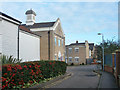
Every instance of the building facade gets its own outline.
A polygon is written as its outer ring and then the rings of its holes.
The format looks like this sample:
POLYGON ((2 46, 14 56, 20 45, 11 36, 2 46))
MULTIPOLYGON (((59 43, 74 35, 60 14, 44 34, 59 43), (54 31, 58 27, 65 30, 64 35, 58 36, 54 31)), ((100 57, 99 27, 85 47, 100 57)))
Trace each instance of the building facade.
POLYGON ((69 45, 66 45, 66 52, 65 57, 66 55, 65 59, 66 57, 66 63, 69 65, 73 64, 76 65, 82 64, 86 64, 86 60, 90 58, 91 58, 92 54, 91 50, 92 51, 91 49, 90 51, 90 46, 88 42, 89 41, 85 41, 85 43, 78 43, 78 41, 75 42, 77 43, 73 43, 69 45))
POLYGON ((21 23, 21 22, 15 19, 14 18, 7 15, 1 12, 0 13, 0 53, 5 55, 8 56, 12 55, 13 57, 18 58, 18 29, 19 31, 18 27, 21 23))
POLYGON ((22 59, 24 61, 22 62, 31 61, 36 61, 40 60, 40 36, 33 33, 28 29, 26 27, 22 26, 18 27, 20 28, 19 31, 19 59, 22 59))
POLYGON ((32 10, 28 10, 26 13, 27 17, 26 24, 21 25, 24 26, 34 33, 41 36, 40 45, 40 56, 41 60, 57 60, 64 61, 65 59, 65 36, 63 30, 61 26, 61 23, 59 17, 56 21, 52 22, 47 22, 39 23, 35 23, 35 19, 36 13, 32 10))
POLYGON ((20 59, 22 59, 23 62, 28 61, 33 61, 40 60, 40 36, 35 34, 28 29, 23 26, 21 26, 21 22, 1 12, 0 13, 0 55, 5 55, 9 57, 9 56, 13 56, 13 58, 20 59))

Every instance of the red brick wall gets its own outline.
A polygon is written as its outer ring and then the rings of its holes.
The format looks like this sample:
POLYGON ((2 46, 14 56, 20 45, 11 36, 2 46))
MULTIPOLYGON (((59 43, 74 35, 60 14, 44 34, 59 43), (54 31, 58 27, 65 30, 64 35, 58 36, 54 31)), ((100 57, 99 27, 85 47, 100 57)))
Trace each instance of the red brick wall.
POLYGON ((104 69, 107 73, 108 72, 113 73, 113 68, 109 66, 106 66, 105 64, 104 69))

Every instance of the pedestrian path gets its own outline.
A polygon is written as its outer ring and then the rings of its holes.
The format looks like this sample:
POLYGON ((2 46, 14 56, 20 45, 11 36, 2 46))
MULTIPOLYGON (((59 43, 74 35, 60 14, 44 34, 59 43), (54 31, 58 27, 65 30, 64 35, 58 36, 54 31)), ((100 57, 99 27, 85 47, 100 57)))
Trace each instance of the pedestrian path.
POLYGON ((106 72, 102 72, 102 74, 100 80, 99 87, 97 88, 117 88, 117 83, 116 85, 115 77, 110 73, 106 72))

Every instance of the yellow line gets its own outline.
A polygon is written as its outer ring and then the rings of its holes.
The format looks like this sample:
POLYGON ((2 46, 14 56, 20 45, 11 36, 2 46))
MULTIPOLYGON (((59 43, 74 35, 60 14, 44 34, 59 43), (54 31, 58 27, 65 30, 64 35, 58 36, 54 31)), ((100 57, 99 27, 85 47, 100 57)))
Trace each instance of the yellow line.
POLYGON ((74 74, 72 73, 71 72, 71 76, 68 76, 61 80, 59 80, 50 84, 43 87, 41 88, 50 88, 50 87, 59 83, 63 81, 64 80, 68 79, 69 78, 74 74))

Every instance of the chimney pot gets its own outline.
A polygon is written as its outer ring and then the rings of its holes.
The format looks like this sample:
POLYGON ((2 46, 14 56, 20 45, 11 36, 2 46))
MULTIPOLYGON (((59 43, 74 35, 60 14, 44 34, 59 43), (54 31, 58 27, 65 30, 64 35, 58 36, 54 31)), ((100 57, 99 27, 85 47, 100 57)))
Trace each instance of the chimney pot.
POLYGON ((78 41, 75 42, 78 43, 78 41))

